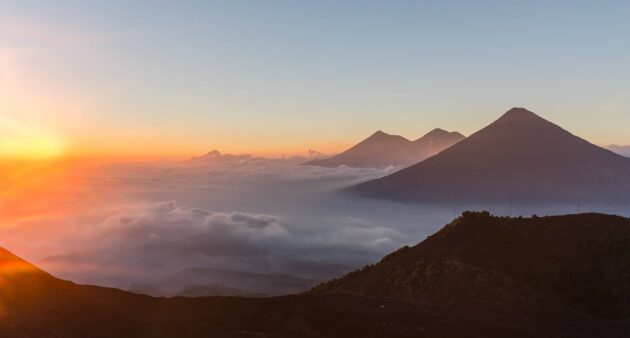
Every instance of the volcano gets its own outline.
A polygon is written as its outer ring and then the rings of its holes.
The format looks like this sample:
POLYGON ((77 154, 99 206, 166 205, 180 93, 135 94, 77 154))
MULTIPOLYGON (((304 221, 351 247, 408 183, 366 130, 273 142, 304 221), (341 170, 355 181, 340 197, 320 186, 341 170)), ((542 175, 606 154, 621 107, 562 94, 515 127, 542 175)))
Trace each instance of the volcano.
POLYGON ((410 165, 430 157, 458 142, 465 138, 463 135, 457 132, 449 132, 438 128, 433 130, 420 138, 414 141, 409 140, 399 135, 391 135, 382 131, 378 131, 356 145, 345 151, 335 156, 324 159, 318 159, 307 162, 305 165, 310 165, 326 167, 337 167, 341 165, 345 165, 351 167, 386 167, 392 165, 396 166, 401 165, 410 165))
POLYGON ((437 203, 452 202, 455 197, 459 201, 474 203, 503 203, 511 197, 518 203, 531 204, 548 203, 571 205, 583 203, 625 203, 630 201, 630 159, 619 155, 576 136, 558 126, 523 108, 513 108, 491 124, 453 146, 426 160, 380 179, 370 181, 348 188, 350 192, 370 198, 427 203, 437 203))

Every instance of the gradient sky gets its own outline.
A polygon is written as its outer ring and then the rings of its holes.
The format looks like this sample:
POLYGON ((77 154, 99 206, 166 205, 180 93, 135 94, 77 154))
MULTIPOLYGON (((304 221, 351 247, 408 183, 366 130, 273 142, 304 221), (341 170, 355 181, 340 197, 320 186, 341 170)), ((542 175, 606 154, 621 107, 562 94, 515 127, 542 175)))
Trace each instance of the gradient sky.
POLYGON ((378 129, 415 138, 436 127, 471 134, 514 106, 523 106, 598 144, 630 144, 630 4, 626 1, 200 1, 1 1, 0 7, 0 157, 22 154, 190 155, 216 148, 226 152, 272 154, 304 153, 310 148, 325 152, 336 152, 378 129))

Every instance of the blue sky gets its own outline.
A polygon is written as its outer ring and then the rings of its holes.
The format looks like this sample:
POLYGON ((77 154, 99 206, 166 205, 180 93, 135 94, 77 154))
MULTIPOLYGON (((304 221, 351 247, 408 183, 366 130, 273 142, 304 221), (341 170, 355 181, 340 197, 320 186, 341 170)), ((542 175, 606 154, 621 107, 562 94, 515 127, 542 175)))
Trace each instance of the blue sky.
POLYGON ((630 23, 630 2, 616 1, 179 1, 2 1, 0 9, 0 87, 0 113, 8 119, 57 135, 73 147, 111 150, 154 145, 166 152, 198 152, 213 148, 234 152, 284 153, 303 152, 309 148, 334 152, 378 129, 414 138, 436 127, 472 133, 513 106, 524 106, 598 144, 630 143, 630 23))

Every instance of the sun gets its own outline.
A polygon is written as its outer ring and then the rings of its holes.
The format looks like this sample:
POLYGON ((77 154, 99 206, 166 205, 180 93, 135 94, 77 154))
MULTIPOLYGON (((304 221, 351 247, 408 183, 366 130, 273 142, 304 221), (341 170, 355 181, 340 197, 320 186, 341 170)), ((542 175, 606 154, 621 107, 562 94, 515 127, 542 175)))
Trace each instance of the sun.
POLYGON ((0 154, 0 158, 14 158, 34 160, 55 158, 60 156, 64 153, 65 144, 64 140, 55 134, 40 127, 31 126, 6 117, 0 116, 0 154))

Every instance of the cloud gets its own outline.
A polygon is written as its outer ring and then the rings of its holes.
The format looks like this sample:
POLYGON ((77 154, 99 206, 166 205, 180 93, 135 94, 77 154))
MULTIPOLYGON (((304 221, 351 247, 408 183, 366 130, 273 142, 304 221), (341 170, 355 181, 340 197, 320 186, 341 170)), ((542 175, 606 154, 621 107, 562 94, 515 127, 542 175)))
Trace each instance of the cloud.
MULTIPOLYGON (((183 287, 190 280, 173 278, 190 269, 204 269, 225 270, 273 276, 290 276, 281 278, 269 277, 265 283, 286 291, 295 279, 322 280, 338 276, 352 269, 372 262, 412 240, 400 230, 413 227, 417 232, 418 209, 410 206, 411 213, 401 212, 408 207, 381 202, 351 199, 335 192, 341 187, 368 179, 382 176, 395 169, 333 168, 302 166, 300 158, 266 158, 213 152, 206 161, 175 161, 117 164, 81 171, 81 180, 72 181, 72 189, 63 192, 64 205, 60 207, 61 199, 34 201, 28 203, 44 203, 51 208, 64 211, 28 220, 0 234, 1 243, 39 263, 43 268, 60 277, 77 282, 126 288, 133 284, 150 284, 154 287, 168 285, 168 293, 183 287)), ((227 286, 234 286, 234 279, 226 279, 227 286)), ((220 279, 202 279, 214 283, 220 279)))
POLYGON ((224 246, 228 243, 238 245, 257 243, 287 237, 288 233, 278 222, 278 218, 272 216, 249 214, 240 212, 224 213, 216 213, 194 208, 186 208, 178 206, 173 200, 164 202, 148 203, 127 206, 122 210, 109 217, 96 226, 89 229, 88 236, 95 240, 92 242, 104 249, 112 248, 121 249, 135 248, 147 245, 154 245, 161 242, 190 241, 198 236, 206 236, 208 240, 212 242, 214 248, 218 246, 224 246))
MULTIPOLYGON (((224 269, 265 274, 284 274, 304 278, 327 279, 338 275, 341 270, 346 271, 353 267, 365 264, 398 247, 397 243, 404 237, 394 230, 372 225, 369 221, 356 218, 329 219, 326 227, 305 231, 278 216, 240 212, 223 213, 183 207, 172 201, 129 205, 84 232, 83 241, 91 244, 80 252, 49 258, 42 265, 55 274, 83 282, 117 286, 142 281, 147 282, 161 280, 191 268, 224 269)), ((180 289, 186 285, 176 285, 180 289)))
POLYGON ((220 184, 253 184, 273 182, 297 183, 301 182, 311 184, 313 189, 336 189, 344 186, 382 177, 402 168, 393 166, 385 168, 354 168, 343 165, 336 168, 301 165, 309 159, 305 157, 290 157, 272 158, 258 157, 247 154, 234 155, 230 154, 223 154, 216 149, 202 156, 194 157, 187 161, 180 161, 126 165, 117 165, 109 169, 117 171, 122 175, 129 176, 142 180, 144 178, 154 180, 193 182, 205 183, 216 182, 220 184), (325 184, 319 186, 317 182, 325 184))

